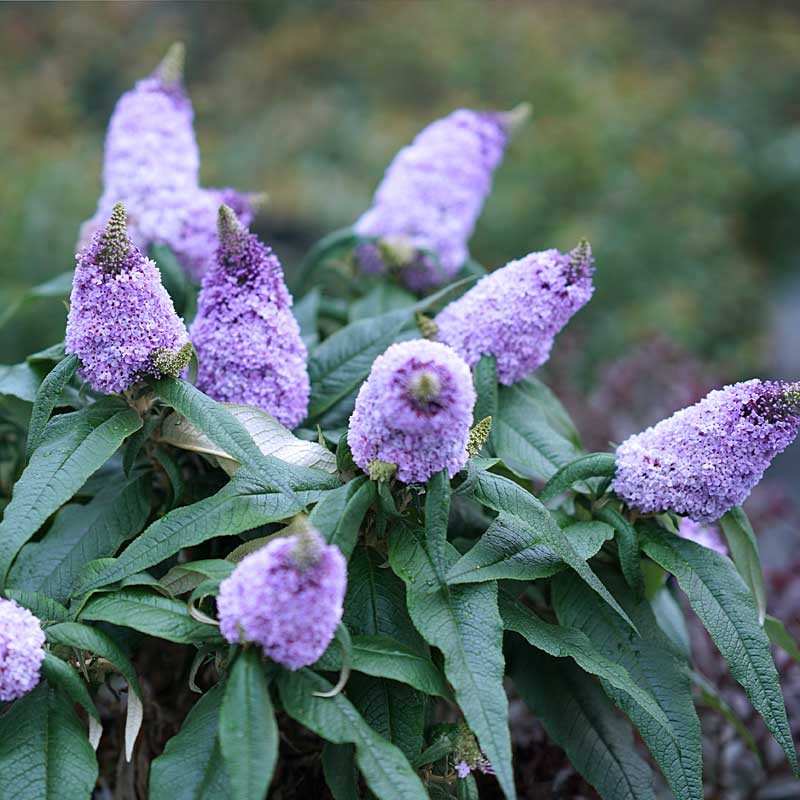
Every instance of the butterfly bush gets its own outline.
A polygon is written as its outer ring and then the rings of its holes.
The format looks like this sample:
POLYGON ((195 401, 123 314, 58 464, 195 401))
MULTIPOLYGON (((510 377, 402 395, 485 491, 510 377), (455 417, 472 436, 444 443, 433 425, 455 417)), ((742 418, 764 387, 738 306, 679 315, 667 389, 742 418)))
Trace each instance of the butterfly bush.
POLYGON ((383 272, 389 265, 398 268, 405 284, 415 290, 425 290, 445 283, 458 272, 468 257, 467 244, 491 186, 493 173, 502 159, 514 119, 512 113, 484 112, 462 109, 426 127, 412 142, 395 156, 375 194, 373 205, 354 225, 359 236, 380 238, 380 243, 362 245, 357 253, 364 272, 383 272))
POLYGON ((614 491, 632 507, 644 513, 670 510, 685 515, 698 522, 712 522, 746 499, 775 456, 786 448, 796 437, 800 420, 799 385, 782 382, 766 382, 751 380, 713 391, 697 404, 682 410, 641 433, 631 436, 617 448, 617 469, 613 484, 614 491))
POLYGON ((292 297, 285 284, 279 260, 272 251, 242 225, 228 206, 222 206, 219 212, 219 246, 214 265, 204 277, 198 301, 197 315, 191 326, 191 337, 200 359, 197 386, 216 400, 256 406, 265 410, 289 427, 297 426, 306 416, 309 393, 309 380, 306 363, 307 351, 291 309, 292 297))
POLYGON ((507 386, 521 379, 547 361, 557 334, 577 311, 589 301, 593 293, 592 276, 594 271, 590 248, 585 243, 566 255, 553 250, 534 253, 508 264, 483 278, 462 297, 446 306, 435 318, 438 339, 449 345, 461 355, 469 366, 474 366, 483 355, 495 356, 498 381, 507 386))
POLYGON ((176 44, 155 71, 120 98, 111 118, 106 138, 103 177, 104 187, 95 216, 85 223, 81 235, 81 243, 86 245, 94 231, 104 224, 115 204, 121 202, 128 209, 131 239, 142 250, 155 243, 169 246, 190 275, 197 280, 213 262, 216 245, 216 219, 219 206, 223 201, 234 208, 244 224, 249 224, 260 202, 260 195, 242 194, 233 189, 204 189, 199 186, 200 157, 193 126, 193 109, 182 82, 183 47, 176 44))
POLYGON ((44 643, 45 637, 38 619, 28 610, 18 605, 15 601, 0 598, 0 701, 7 702, 21 697, 35 687, 39 683, 41 665, 45 657, 44 643))
POLYGON ((396 465, 396 478, 406 483, 425 481, 435 473, 446 468, 451 477, 465 465, 472 413, 476 397, 468 366, 452 349, 440 343, 423 340, 414 340, 393 345, 374 362, 369 377, 360 389, 349 425, 348 440, 356 464, 369 473, 374 462, 396 465))
POLYGON ((257 551, 245 557, 230 576, 222 582, 217 602, 221 633, 230 642, 250 642, 260 645, 265 655, 292 670, 297 670, 318 660, 333 638, 343 615, 343 602, 347 580, 347 563, 337 546, 326 544, 318 532, 306 522, 302 522, 303 529, 299 534, 273 540, 257 551))
POLYGON ((110 393, 122 392, 149 376, 159 377, 163 374, 178 374, 189 359, 191 348, 183 321, 176 313, 171 299, 161 282, 161 275, 154 262, 146 258, 133 243, 127 231, 125 209, 119 203, 113 210, 106 227, 93 235, 91 243, 78 254, 71 295, 66 334, 66 353, 77 355, 81 363, 80 374, 97 392, 110 393))

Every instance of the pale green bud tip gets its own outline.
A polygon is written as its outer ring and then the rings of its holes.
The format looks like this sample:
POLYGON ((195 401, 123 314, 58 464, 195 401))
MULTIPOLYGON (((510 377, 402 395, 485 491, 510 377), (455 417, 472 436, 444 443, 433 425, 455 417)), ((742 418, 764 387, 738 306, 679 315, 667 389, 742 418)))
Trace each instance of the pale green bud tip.
POLYGON ((434 340, 437 338, 438 330, 438 325, 434 320, 420 312, 416 312, 415 319, 418 327, 425 339, 434 340))
POLYGON ((218 216, 218 233, 221 240, 229 238, 243 231, 244 229, 241 223, 232 209, 228 206, 224 204, 220 206, 218 216))
POLYGON ((386 237, 379 240, 377 244, 378 250, 382 260, 391 269, 399 269, 413 263, 416 253, 416 249, 411 241, 405 237, 399 236, 397 237, 386 237))
POLYGON ((99 248, 99 261, 107 271, 117 271, 124 263, 130 254, 132 246, 127 230, 127 216, 125 208, 121 203, 116 203, 107 224, 100 237, 99 248))
POLYGON ((479 761, 482 755, 475 736, 463 720, 461 720, 458 725, 456 746, 455 751, 459 759, 471 765, 479 761))
POLYGON ((299 514, 293 520, 288 529, 292 534, 295 540, 292 552, 292 559, 299 571, 302 572, 318 563, 325 542, 319 532, 313 525, 305 514, 299 514))
POLYGON ((795 382, 787 385, 784 391, 784 396, 790 405, 795 408, 800 409, 800 382, 795 382))
POLYGON ((467 451, 470 457, 474 457, 478 455, 486 444, 492 428, 492 416, 487 416, 475 424, 470 431, 467 446, 467 451))
POLYGON ((532 105, 526 101, 518 105, 509 111, 502 114, 503 119, 509 135, 513 135, 528 121, 532 114, 532 105))
POLYGON ((581 238, 578 244, 570 253, 571 264, 574 269, 579 271, 591 266, 592 260, 592 253, 591 246, 586 238, 581 238))
POLYGON ((422 370, 416 374, 410 379, 408 387, 412 397, 421 403, 429 403, 434 400, 439 396, 441 389, 441 383, 439 377, 434 373, 426 370, 422 370))
POLYGON ((398 468, 397 464, 383 461, 374 458, 368 465, 369 475, 371 480, 379 482, 385 482, 391 479, 396 473, 398 468))
POLYGON ((185 45, 181 42, 176 42, 171 45, 156 71, 161 83, 166 87, 173 87, 182 85, 185 62, 185 45))
POLYGON ((171 351, 163 348, 156 351, 153 355, 153 366, 156 371, 162 375, 174 377, 178 377, 188 365, 191 359, 193 352, 192 342, 188 342, 177 351, 171 351))

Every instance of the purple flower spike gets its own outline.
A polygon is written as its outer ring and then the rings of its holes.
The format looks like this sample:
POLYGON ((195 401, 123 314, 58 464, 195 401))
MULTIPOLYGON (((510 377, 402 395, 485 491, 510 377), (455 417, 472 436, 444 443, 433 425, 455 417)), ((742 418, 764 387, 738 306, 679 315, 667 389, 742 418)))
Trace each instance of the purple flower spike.
POLYGON ((45 638, 38 619, 28 610, 18 605, 15 601, 0 598, 0 701, 7 702, 21 697, 35 687, 40 679, 40 668, 45 656, 44 646, 45 638))
POLYGON ((388 267, 399 268, 402 279, 409 288, 420 292, 445 283, 458 272, 468 257, 467 244, 491 187, 493 173, 503 157, 510 131, 516 120, 514 113, 480 112, 468 110, 459 110, 421 130, 411 145, 400 150, 387 170, 374 198, 373 206, 356 222, 355 230, 360 236, 380 238, 380 244, 362 245, 358 250, 359 261, 365 272, 383 272, 388 267))
POLYGON ((230 643, 245 641, 259 644, 268 657, 292 670, 312 664, 323 654, 333 638, 342 617, 347 578, 345 558, 336 545, 326 545, 319 533, 305 520, 299 535, 273 540, 259 550, 245 557, 230 576, 222 582, 217 600, 221 632, 230 643))
POLYGON ((721 532, 718 526, 714 525, 699 523, 687 518, 683 518, 680 523, 678 534, 683 538, 687 539, 727 556, 728 550, 721 532))
POLYGON ((440 343, 423 340, 414 340, 393 345, 374 362, 369 376, 359 392, 349 426, 348 441, 355 461, 366 473, 375 474, 373 462, 383 462, 397 466, 396 477, 406 483, 426 481, 435 473, 447 468, 451 477, 463 467, 469 457, 466 449, 476 397, 469 368, 452 349, 440 343))
POLYGON ((177 316, 171 299, 161 283, 161 275, 154 262, 144 257, 133 244, 127 232, 125 210, 119 203, 114 209, 105 229, 94 234, 91 244, 78 254, 66 330, 66 352, 77 354, 82 364, 79 374, 97 391, 109 394, 124 391, 148 376, 159 377, 163 374, 178 375, 191 357, 191 346, 182 320, 177 316))
POLYGON ((193 127, 193 109, 182 83, 184 52, 182 44, 175 44, 151 76, 138 82, 135 87, 120 98, 110 121, 105 143, 104 188, 96 214, 82 228, 79 247, 87 245, 93 233, 104 224, 116 202, 122 202, 129 214, 129 232, 135 245, 145 252, 151 243, 170 246, 188 273, 198 280, 213 261, 216 248, 216 217, 220 202, 233 206, 246 226, 251 222, 258 203, 257 196, 241 195, 231 189, 202 189, 199 184, 199 152, 193 127))
POLYGON ((561 254, 556 249, 535 253, 512 262, 481 279, 470 291, 444 308, 435 319, 438 329, 438 339, 454 348, 470 366, 474 366, 484 354, 496 356, 498 380, 507 386, 521 379, 547 361, 556 336, 574 314, 588 302, 592 295, 593 261, 588 243, 583 243, 569 254, 561 254))
POLYGON ((296 427, 306 417, 310 386, 307 368, 307 352, 297 322, 291 312, 292 298, 285 284, 279 260, 268 247, 241 225, 229 207, 223 205, 219 210, 219 248, 215 265, 205 275, 198 301, 198 313, 191 327, 191 336, 198 354, 199 364, 197 386, 216 400, 256 406, 271 414, 288 427, 296 427))
POLYGON ((793 441, 800 426, 800 384, 751 380, 713 391, 697 404, 677 412, 671 417, 644 431, 629 438, 617 448, 617 470, 612 489, 629 505, 644 513, 673 511, 699 522, 713 522, 733 507, 742 503, 761 478, 774 457, 793 441))

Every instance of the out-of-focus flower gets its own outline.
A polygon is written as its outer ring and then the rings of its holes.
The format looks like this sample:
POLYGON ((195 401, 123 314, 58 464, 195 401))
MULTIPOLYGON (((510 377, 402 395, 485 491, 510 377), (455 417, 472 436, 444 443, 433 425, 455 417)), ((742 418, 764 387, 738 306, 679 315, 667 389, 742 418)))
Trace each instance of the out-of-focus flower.
POLYGON ((404 282, 412 289, 420 291, 445 283, 457 273, 468 257, 467 244, 491 187, 493 173, 501 160, 512 128, 517 118, 515 113, 483 112, 461 109, 431 124, 421 131, 410 145, 400 150, 387 170, 375 194, 373 205, 356 223, 355 230, 361 236, 378 238, 377 244, 364 244, 358 250, 359 261, 365 272, 383 272, 388 267, 398 269, 404 282))
POLYGON ((151 243, 169 245, 189 274, 198 279, 213 261, 216 248, 216 216, 219 205, 224 202, 233 207, 246 225, 251 222, 260 196, 241 194, 232 189, 201 189, 199 183, 199 153, 193 127, 193 110, 182 84, 183 45, 174 45, 157 69, 120 98, 110 121, 105 144, 104 189, 95 215, 82 228, 79 246, 86 246, 93 234, 105 221, 116 203, 123 202, 129 214, 129 232, 134 243, 145 252, 151 243))
POLYGON ((297 426, 306 416, 310 387, 307 369, 307 352, 291 310, 292 298, 285 284, 279 260, 268 247, 240 224, 230 207, 222 206, 219 211, 219 248, 215 264, 204 277, 198 300, 198 312, 190 330, 199 360, 197 386, 216 400, 256 406, 265 410, 289 427, 297 426))
POLYGON ((355 462, 367 473, 375 461, 397 466, 397 478, 405 483, 426 481, 435 473, 447 468, 451 477, 464 466, 468 458, 467 447, 473 407, 476 397, 469 368, 456 352, 444 344, 421 339, 394 344, 375 360, 368 378, 359 392, 349 426, 348 440, 355 462))
POLYGON ((681 537, 695 542, 703 546, 725 555, 728 553, 728 549, 718 525, 700 523, 687 518, 683 518, 680 523, 678 532, 681 537))
POLYGON ((19 698, 36 686, 40 679, 40 668, 45 656, 44 645, 45 637, 38 619, 28 610, 18 605, 15 601, 0 598, 0 701, 6 702, 19 698))
POLYGON ((800 425, 800 384, 752 380, 713 391, 697 404, 682 410, 641 433, 632 436, 617 448, 617 469, 613 484, 614 491, 632 507, 644 513, 671 510, 699 522, 713 522, 734 506, 743 503, 774 457, 793 441, 800 425))
POLYGON ((450 345, 473 367, 484 354, 496 357, 498 380, 506 386, 516 382, 540 366, 548 359, 555 337, 574 314, 588 302, 592 295, 593 260, 588 244, 583 243, 569 254, 561 254, 556 249, 535 253, 515 261, 483 278, 467 293, 447 306, 437 315, 438 339, 450 345))
POLYGON ((326 545, 321 535, 304 520, 298 535, 273 540, 262 548, 244 558, 231 575, 222 582, 217 600, 221 632, 230 643, 245 641, 259 644, 268 657, 293 670, 312 664, 320 657, 332 640, 342 617, 347 578, 345 558, 335 545, 326 545))
POLYGON ((78 254, 66 330, 66 352, 77 355, 81 362, 80 375, 97 391, 109 394, 126 390, 147 376, 178 375, 191 357, 191 346, 182 320, 176 313, 171 299, 161 283, 161 275, 154 262, 144 257, 131 241, 126 229, 125 209, 119 204, 114 207, 105 229, 94 234, 91 244, 78 254))

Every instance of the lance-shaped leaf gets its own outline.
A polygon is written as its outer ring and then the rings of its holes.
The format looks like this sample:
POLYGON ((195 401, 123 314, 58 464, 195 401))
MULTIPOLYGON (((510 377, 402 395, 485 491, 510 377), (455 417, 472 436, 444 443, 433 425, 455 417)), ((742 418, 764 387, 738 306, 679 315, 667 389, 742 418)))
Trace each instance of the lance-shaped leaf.
POLYGON ((364 476, 360 476, 344 485, 325 494, 315 506, 310 515, 310 521, 321 533, 329 544, 335 544, 348 559, 356 545, 361 524, 368 510, 375 500, 376 496, 375 482, 371 481, 364 476))
POLYGON ((451 487, 447 468, 431 477, 428 482, 425 500, 425 524, 426 548, 436 571, 436 575, 440 582, 444 582, 445 572, 447 536, 451 501, 451 487))
POLYGON ((729 559, 710 549, 669 533, 654 525, 643 527, 643 548, 647 555, 676 577, 694 610, 708 631, 729 667, 733 676, 743 687, 748 697, 787 756, 794 772, 797 773, 797 758, 786 714, 777 673, 771 654, 769 638, 760 624, 753 595, 729 559))
MULTIPOLYGON (((393 570, 406 584, 408 611, 416 627, 426 640, 442 652, 445 662, 445 672, 469 726, 476 735, 483 750, 493 766, 504 794, 508 797, 515 797, 508 720, 508 702, 503 685, 504 661, 502 646, 503 625, 497 607, 497 585, 493 582, 449 587, 437 579, 435 567, 424 546, 424 532, 413 529, 396 528, 390 535, 389 561, 393 570)), ((454 549, 447 547, 448 559, 455 560, 454 549)))
POLYGON ((540 501, 547 502, 553 499, 576 483, 598 477, 613 477, 616 470, 616 455, 609 453, 593 453, 579 458, 563 466, 552 476, 539 494, 540 501))
POLYGON ((668 721, 668 726, 656 720, 627 692, 605 682, 604 686, 610 697, 633 721, 660 767, 676 798, 680 800, 702 800, 703 794, 700 725, 695 710, 685 661, 660 628, 649 605, 644 601, 637 602, 630 589, 617 573, 606 572, 604 577, 636 623, 641 635, 632 637, 630 630, 600 602, 596 595, 573 575, 564 572, 552 581, 552 601, 561 625, 584 632, 599 651, 625 668, 641 691, 651 696, 662 710, 668 721))
POLYGON ((67 356, 52 369, 44 379, 36 392, 28 432, 28 437, 26 447, 26 461, 30 460, 31 455, 41 441, 48 421, 64 388, 74 375, 78 365, 78 357, 74 354, 67 356))
POLYGON ((349 700, 341 693, 333 697, 321 697, 314 693, 331 691, 331 683, 307 669, 294 672, 282 671, 278 677, 278 688, 285 712, 299 723, 328 741, 338 744, 352 743, 356 749, 356 762, 370 790, 381 800, 394 800, 399 797, 409 800, 427 800, 427 795, 421 781, 399 749, 378 734, 367 724, 349 700))
POLYGON ((473 369, 473 378, 476 394, 476 403, 472 418, 477 422, 487 417, 494 419, 498 416, 498 386, 496 368, 496 357, 484 354, 473 369))
POLYGON ((59 687, 76 703, 82 706, 90 717, 99 722, 100 716, 84 680, 73 667, 50 652, 46 652, 42 667, 42 673, 50 685, 54 687, 59 687))
POLYGON ((2 796, 16 800, 63 800, 67 798, 89 798, 92 794, 98 774, 97 762, 83 725, 73 709, 72 700, 43 682, 29 694, 14 703, 0 719, 0 789, 2 796))
POLYGON ((33 535, 51 514, 70 498, 97 469, 108 460, 126 438, 142 425, 140 416, 122 400, 108 397, 78 412, 58 416, 50 422, 40 445, 14 488, 12 499, 6 508, 0 527, 0 584, 4 584, 9 567, 19 550, 33 535))
POLYGON ((719 522, 725 536, 734 564, 753 594, 760 624, 764 625, 766 614, 766 594, 762 567, 755 535, 747 515, 741 507, 737 506, 726 513, 719 522))

